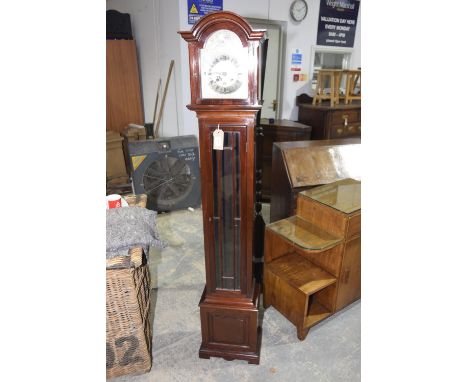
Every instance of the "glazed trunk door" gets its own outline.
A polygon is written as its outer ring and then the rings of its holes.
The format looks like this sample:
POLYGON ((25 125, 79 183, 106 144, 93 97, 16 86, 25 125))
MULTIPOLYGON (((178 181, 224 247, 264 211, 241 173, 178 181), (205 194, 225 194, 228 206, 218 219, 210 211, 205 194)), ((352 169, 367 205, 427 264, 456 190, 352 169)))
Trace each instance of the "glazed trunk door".
POLYGON ((213 194, 208 203, 208 209, 211 222, 212 238, 209 251, 213 263, 211 279, 213 284, 208 291, 215 291, 246 292, 245 273, 245 257, 246 247, 245 234, 241 234, 246 231, 246 199, 245 195, 246 179, 245 173, 246 153, 246 126, 220 126, 224 133, 224 141, 223 150, 213 150, 213 132, 218 127, 210 124, 210 164, 208 174, 210 174, 213 194))

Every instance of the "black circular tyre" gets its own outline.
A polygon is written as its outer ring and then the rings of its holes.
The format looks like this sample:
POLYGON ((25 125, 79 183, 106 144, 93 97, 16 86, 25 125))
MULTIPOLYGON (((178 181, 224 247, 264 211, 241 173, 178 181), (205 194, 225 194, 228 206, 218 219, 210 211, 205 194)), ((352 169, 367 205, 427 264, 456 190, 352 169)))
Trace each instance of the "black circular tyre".
POLYGON ((194 183, 194 178, 187 163, 183 160, 166 155, 156 160, 148 166, 143 176, 143 186, 146 194, 156 205, 160 209, 170 208, 186 199, 192 190, 194 183))

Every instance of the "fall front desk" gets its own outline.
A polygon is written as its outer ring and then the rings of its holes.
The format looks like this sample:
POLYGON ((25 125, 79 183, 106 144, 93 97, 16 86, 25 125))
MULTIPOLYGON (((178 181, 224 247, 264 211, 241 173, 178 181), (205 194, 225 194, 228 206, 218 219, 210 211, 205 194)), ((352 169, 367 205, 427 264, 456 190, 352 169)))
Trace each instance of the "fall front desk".
POLYGON ((344 139, 303 141, 291 142, 278 142, 273 144, 273 155, 272 166, 275 170, 275 176, 271 186, 271 196, 270 223, 293 215, 296 211, 297 196, 300 192, 320 185, 327 184, 346 178, 360 179, 361 170, 360 151, 360 138, 350 138, 344 139))

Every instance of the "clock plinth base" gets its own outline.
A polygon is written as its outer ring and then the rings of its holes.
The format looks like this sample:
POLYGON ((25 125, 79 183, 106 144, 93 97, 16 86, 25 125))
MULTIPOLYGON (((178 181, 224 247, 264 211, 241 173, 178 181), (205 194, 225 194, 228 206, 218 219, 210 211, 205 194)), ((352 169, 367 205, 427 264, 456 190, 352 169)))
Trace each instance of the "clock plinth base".
POLYGON ((260 286, 257 282, 255 286, 252 300, 245 299, 240 299, 236 302, 231 299, 206 297, 206 291, 204 291, 200 303, 200 312, 202 332, 202 343, 199 350, 199 358, 221 357, 227 360, 232 360, 236 359, 245 360, 252 364, 259 364, 260 359, 261 337, 261 328, 259 325, 259 308, 260 286))
POLYGON ((255 353, 234 351, 209 349, 203 348, 203 345, 200 346, 199 354, 199 358, 208 359, 212 357, 218 357, 222 358, 227 361, 231 361, 235 359, 248 361, 249 364, 259 365, 260 359, 260 352, 261 332, 261 328, 258 328, 258 335, 257 333, 258 341, 258 348, 255 353))

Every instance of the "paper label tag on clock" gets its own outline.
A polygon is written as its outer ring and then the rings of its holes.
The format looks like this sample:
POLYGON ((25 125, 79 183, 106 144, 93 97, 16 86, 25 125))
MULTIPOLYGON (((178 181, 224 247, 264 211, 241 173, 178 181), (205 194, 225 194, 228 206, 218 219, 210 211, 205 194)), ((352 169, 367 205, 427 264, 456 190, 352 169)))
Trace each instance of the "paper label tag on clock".
POLYGON ((218 127, 217 129, 213 131, 213 149, 216 150, 223 150, 224 144, 224 132, 218 127))

